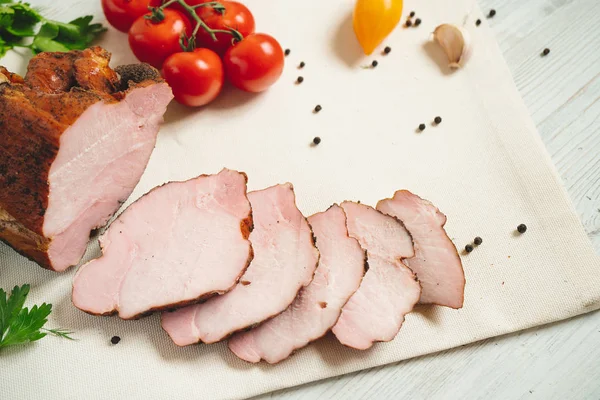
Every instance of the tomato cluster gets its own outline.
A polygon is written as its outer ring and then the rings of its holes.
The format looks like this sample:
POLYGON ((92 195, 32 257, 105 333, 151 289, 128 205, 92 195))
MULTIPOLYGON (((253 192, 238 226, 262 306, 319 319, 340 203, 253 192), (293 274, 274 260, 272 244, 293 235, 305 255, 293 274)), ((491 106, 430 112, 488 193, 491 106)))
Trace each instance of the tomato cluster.
POLYGON ((253 15, 247 7, 237 1, 225 0, 102 0, 102 6, 108 22, 117 29, 128 33, 130 47, 138 59, 162 70, 163 76, 172 88, 176 101, 189 106, 201 106, 209 103, 219 95, 226 79, 240 89, 251 92, 263 92, 278 80, 283 70, 284 54, 278 41, 267 34, 255 33, 255 23, 253 15))

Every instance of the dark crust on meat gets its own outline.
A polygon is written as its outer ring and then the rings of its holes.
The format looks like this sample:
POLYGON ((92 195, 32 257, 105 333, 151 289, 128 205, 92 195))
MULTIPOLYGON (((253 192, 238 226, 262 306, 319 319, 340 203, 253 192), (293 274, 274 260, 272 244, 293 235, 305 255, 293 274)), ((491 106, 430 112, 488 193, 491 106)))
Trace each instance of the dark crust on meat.
MULTIPOLYGON (((248 240, 250 233, 254 230, 253 213, 251 206, 250 208, 250 212, 247 218, 243 219, 240 226, 243 237, 248 240)), ((246 185, 248 181, 248 177, 246 173, 238 171, 244 178, 246 185)), ((250 262, 254 255, 252 247, 251 247, 251 253, 252 251, 250 262)), ((244 273, 247 268, 249 264, 249 262, 247 266, 244 270, 244 273)), ((246 197, 249 204, 250 203, 247 197, 247 192, 246 197)), ((240 275, 238 279, 242 276, 240 275)))
POLYGON ((47 180, 50 167, 58 152, 59 139, 66 126, 57 122, 49 113, 36 109, 20 90, 13 87, 20 85, 0 85, 0 92, 0 159, 0 207, 4 209, 26 228, 38 235, 42 235, 43 216, 47 207, 49 188, 47 180), (23 196, 25 189, 30 191, 31 195, 23 196))
MULTIPOLYGON (((407 190, 397 190, 392 198, 386 198, 379 201, 378 204, 385 201, 393 201, 396 194, 403 191, 407 192, 416 197, 431 204, 436 210, 440 214, 444 217, 444 221, 441 225, 444 234, 450 243, 451 243, 457 258, 459 261, 462 272, 463 280, 463 289, 466 285, 466 279, 464 271, 464 268, 462 264, 462 260, 456 247, 456 246, 449 237, 444 227, 447 222, 447 216, 438 209, 432 202, 417 195, 407 190)), ((428 305, 436 305, 453 309, 459 309, 463 307, 451 307, 447 305, 435 303, 436 302, 426 303, 419 303, 417 304, 428 305)), ((464 288, 463 290, 460 303, 464 305, 464 288)), ((392 216, 399 221, 404 225, 404 223, 396 217, 392 216)), ((409 230, 405 226, 405 228, 413 238, 409 230)), ((413 244, 414 246, 414 239, 413 244)))
POLYGON ((55 270, 52 267, 47 253, 42 250, 38 249, 28 250, 27 253, 23 250, 14 246, 6 239, 1 236, 1 229, 0 231, 0 242, 4 243, 8 246, 12 248, 15 252, 29 260, 36 263, 43 268, 53 271, 55 270))
POLYGON ((24 82, 23 78, 19 75, 15 73, 8 71, 5 67, 1 66, 0 67, 0 84, 4 83, 16 83, 20 84, 24 83, 24 82), (6 82, 4 78, 3 79, 1 75, 4 75, 8 81, 9 82, 6 82))
POLYGON ((121 77, 118 86, 118 90, 123 91, 127 90, 136 83, 141 83, 148 80, 154 81, 158 81, 162 80, 159 71, 148 64, 144 63, 140 64, 132 64, 119 66, 115 68, 115 72, 121 77))
MULTIPOLYGON (((109 67, 110 53, 98 46, 81 51, 73 51, 66 53, 42 53, 31 59, 25 79, 0 67, 0 116, 0 208, 16 219, 22 228, 28 230, 27 237, 33 238, 28 242, 23 242, 22 235, 10 231, 14 225, 4 224, 4 229, 0 230, 0 239, 6 242, 18 252, 48 269, 53 269, 47 253, 50 238, 44 237, 43 231, 44 217, 48 206, 49 186, 48 177, 51 166, 58 154, 61 135, 89 106, 98 102, 115 103, 126 96, 128 92, 114 92, 118 78, 116 73, 109 67), (44 246, 37 245, 44 242, 44 246)), ((146 80, 135 87, 164 82, 159 76, 152 81, 146 80)))
POLYGON ((110 94, 114 92, 118 81, 118 75, 109 66, 111 55, 108 51, 98 46, 94 46, 84 50, 75 50, 67 52, 44 52, 37 55, 30 60, 24 81, 26 86, 43 93, 52 94, 67 92, 73 88, 78 87, 87 90, 110 94))

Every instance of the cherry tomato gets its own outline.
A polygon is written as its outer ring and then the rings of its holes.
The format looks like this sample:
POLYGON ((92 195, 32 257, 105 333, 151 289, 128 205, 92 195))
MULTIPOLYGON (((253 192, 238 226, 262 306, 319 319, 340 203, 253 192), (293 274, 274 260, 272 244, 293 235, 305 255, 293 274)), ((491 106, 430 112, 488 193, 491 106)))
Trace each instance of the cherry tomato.
POLYGON ((232 84, 240 89, 250 92, 260 92, 265 90, 275 83, 282 74, 284 63, 284 53, 279 43, 272 37, 267 34, 251 34, 228 49, 223 59, 224 64, 227 77, 232 84))
POLYGON ((190 36, 192 32, 192 28, 188 19, 182 14, 176 10, 164 9, 164 20, 159 22, 152 21, 143 17, 139 17, 134 23, 129 31, 129 43, 133 52, 138 59, 160 69, 166 58, 175 53, 182 51, 180 44, 180 39, 183 34, 190 36))
MULTIPOLYGON (((230 1, 226 0, 220 2, 225 8, 224 14, 221 14, 211 7, 201 7, 195 10, 202 20, 212 29, 228 30, 232 28, 238 31, 245 37, 255 32, 255 23, 253 15, 246 6, 236 1, 230 1)), ((198 33, 197 38, 197 46, 209 48, 221 55, 232 45, 232 35, 225 33, 216 33, 216 42, 211 37, 205 30, 201 29, 198 33)), ((188 0, 188 2, 199 2, 199 0, 188 0)))
POLYGON ((148 6, 159 6, 162 1, 160 0, 102 0, 101 4, 105 15, 110 24, 117 29, 123 32, 127 32, 130 28, 136 19, 145 14, 148 13, 148 6))
POLYGON ((215 99, 221 91, 224 81, 224 71, 222 62, 220 58, 216 53, 208 49, 200 48, 190 52, 182 52, 171 55, 164 63, 162 72, 163 76, 172 89, 175 99, 182 104, 195 107, 207 104, 215 99))
POLYGON ((403 6, 403 0, 356 0, 353 16, 353 27, 357 38, 366 55, 370 55, 375 49, 393 30, 399 22, 401 18, 403 6))

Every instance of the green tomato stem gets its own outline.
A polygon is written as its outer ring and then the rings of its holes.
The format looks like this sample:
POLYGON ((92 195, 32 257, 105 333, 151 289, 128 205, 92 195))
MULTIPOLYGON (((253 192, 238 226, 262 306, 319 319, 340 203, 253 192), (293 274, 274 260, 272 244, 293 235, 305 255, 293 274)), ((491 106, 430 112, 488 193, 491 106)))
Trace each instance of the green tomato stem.
POLYGON ((168 0, 159 7, 151 8, 152 14, 151 19, 161 21, 164 17, 163 10, 168 7, 176 3, 182 7, 196 24, 191 36, 188 38, 183 35, 179 43, 184 51, 194 51, 196 39, 198 33, 201 28, 211 37, 213 41, 217 41, 215 33, 223 33, 232 35, 234 41, 239 41, 243 40, 243 35, 238 31, 232 28, 228 30, 210 28, 198 15, 195 10, 201 7, 212 7, 216 11, 222 14, 225 12, 225 8, 222 3, 216 1, 204 3, 193 6, 188 5, 184 0, 168 0))

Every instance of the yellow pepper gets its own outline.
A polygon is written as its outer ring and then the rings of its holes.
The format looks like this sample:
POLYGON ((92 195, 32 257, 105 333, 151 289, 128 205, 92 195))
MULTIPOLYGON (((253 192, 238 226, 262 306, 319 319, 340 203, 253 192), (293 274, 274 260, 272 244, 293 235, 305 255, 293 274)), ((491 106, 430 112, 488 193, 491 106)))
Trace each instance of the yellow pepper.
POLYGON ((370 55, 375 49, 393 30, 399 22, 401 18, 403 5, 403 0, 356 0, 353 16, 353 25, 356 36, 365 54, 370 55))

